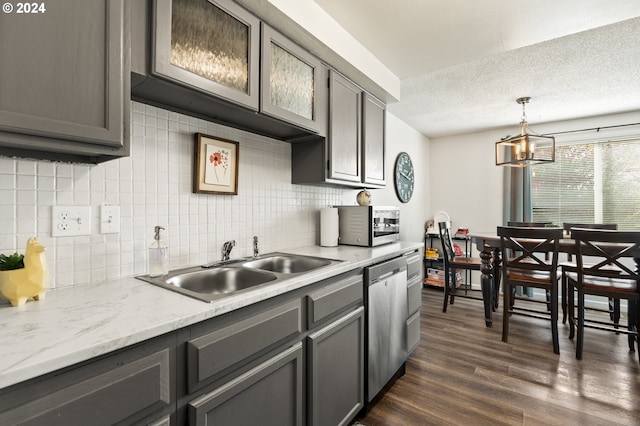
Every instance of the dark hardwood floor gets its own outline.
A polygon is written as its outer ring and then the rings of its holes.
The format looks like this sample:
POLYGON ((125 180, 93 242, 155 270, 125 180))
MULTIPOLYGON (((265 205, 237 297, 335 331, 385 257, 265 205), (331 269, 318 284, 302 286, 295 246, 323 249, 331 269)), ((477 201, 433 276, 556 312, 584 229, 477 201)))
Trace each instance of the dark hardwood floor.
POLYGON ((453 425, 640 425, 640 371, 637 354, 628 351, 627 336, 591 329, 586 331, 583 361, 576 360, 574 342, 568 339, 568 325, 559 324, 561 355, 554 355, 548 322, 520 316, 512 316, 508 343, 501 342, 502 306, 494 314, 493 328, 485 328, 481 301, 457 298, 446 314, 442 312, 443 293, 435 289, 424 289, 421 319, 421 343, 407 362, 405 375, 398 380, 366 415, 358 420, 366 426, 453 425))

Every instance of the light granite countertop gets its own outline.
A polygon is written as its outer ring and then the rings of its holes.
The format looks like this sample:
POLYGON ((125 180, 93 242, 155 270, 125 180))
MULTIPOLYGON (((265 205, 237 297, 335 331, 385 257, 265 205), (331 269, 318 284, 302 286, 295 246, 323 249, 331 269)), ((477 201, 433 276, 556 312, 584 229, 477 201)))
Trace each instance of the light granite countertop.
POLYGON ((227 297, 208 303, 158 287, 132 277, 75 287, 50 290, 42 301, 30 300, 22 307, 13 307, 4 300, 0 306, 0 389, 92 358, 220 315, 354 269, 363 267, 423 247, 421 242, 398 242, 372 248, 341 246, 331 248, 314 246, 281 251, 343 260, 338 264, 283 280, 240 294, 227 297))

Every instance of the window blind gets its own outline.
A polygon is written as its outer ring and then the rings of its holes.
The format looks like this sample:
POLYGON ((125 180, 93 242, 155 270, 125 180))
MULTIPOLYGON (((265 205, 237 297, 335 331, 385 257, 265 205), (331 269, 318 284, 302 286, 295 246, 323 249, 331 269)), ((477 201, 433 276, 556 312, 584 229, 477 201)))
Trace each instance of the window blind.
POLYGON ((561 226, 563 222, 582 223, 617 223, 619 229, 640 229, 640 139, 615 142, 614 141, 556 146, 556 159, 554 163, 532 167, 531 178, 533 221, 551 222, 561 226))

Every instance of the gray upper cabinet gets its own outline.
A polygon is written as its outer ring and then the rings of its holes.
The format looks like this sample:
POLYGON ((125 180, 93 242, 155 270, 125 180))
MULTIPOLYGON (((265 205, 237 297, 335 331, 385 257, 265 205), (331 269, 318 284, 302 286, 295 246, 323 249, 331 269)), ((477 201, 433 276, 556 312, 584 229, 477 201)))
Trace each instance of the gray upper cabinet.
POLYGON ((259 92, 259 74, 260 20, 230 0, 201 1, 187 0, 155 0, 152 66, 151 72, 156 75, 190 87, 202 92, 218 96, 251 109, 258 110, 259 92))
POLYGON ((329 87, 327 104, 328 116, 328 132, 326 138, 292 144, 292 182, 298 184, 316 184, 320 183, 356 187, 381 188, 385 186, 385 104, 373 97, 349 80, 333 70, 325 68, 329 87))
POLYGON ((262 55, 261 59, 262 91, 260 102, 261 111, 266 114, 295 124, 316 133, 321 132, 326 126, 326 112, 320 108, 319 96, 324 94, 320 89, 320 72, 321 64, 319 60, 272 28, 262 23, 262 55))
POLYGON ((38 14, 0 13, 0 56, 3 60, 0 72, 0 154, 88 162, 98 162, 129 155, 130 97, 128 14, 123 0, 95 0, 79 2, 61 1, 46 4, 46 11, 38 14))
POLYGON ((385 185, 385 104, 365 92, 362 98, 362 153, 363 165, 362 181, 364 184, 379 185, 385 185))
POLYGON ((329 70, 329 133, 328 137, 329 147, 329 178, 360 183, 362 179, 361 156, 361 89, 334 71, 329 70))
POLYGON ((131 2, 132 65, 131 74, 133 100, 285 141, 299 140, 324 134, 317 129, 326 129, 326 110, 320 104, 327 94, 319 86, 317 59, 270 29, 265 29, 269 51, 261 52, 261 22, 259 18, 231 0, 155 0, 150 5, 143 1, 131 2))

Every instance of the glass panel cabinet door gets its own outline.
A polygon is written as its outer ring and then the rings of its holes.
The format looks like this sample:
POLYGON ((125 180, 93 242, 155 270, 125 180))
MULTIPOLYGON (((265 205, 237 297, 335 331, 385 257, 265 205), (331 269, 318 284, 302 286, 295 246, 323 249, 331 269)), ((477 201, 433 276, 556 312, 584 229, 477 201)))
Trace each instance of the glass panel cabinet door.
POLYGON ((152 68, 154 74, 189 86, 197 90, 212 94, 257 110, 259 95, 259 20, 241 7, 229 0, 156 0, 154 12, 155 19, 152 68))
POLYGON ((323 113, 318 102, 319 92, 320 69, 321 65, 319 60, 273 29, 262 23, 262 84, 261 111, 267 114, 290 122, 315 132, 320 132, 320 128, 324 121, 320 118, 323 113))

